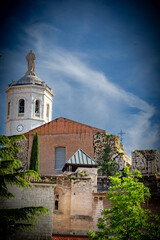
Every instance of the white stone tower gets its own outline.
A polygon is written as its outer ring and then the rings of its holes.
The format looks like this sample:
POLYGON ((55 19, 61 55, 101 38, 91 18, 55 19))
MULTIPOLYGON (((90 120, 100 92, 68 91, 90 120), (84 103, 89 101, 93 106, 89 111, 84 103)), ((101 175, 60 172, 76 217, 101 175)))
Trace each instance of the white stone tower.
POLYGON ((6 90, 7 96, 7 107, 5 127, 5 134, 9 136, 10 135, 22 134, 27 132, 30 130, 48 122, 52 120, 52 99, 54 95, 51 88, 48 87, 45 82, 44 82, 37 77, 35 73, 35 61, 36 57, 32 50, 26 57, 28 64, 28 70, 22 78, 17 81, 12 81, 8 86, 6 90))

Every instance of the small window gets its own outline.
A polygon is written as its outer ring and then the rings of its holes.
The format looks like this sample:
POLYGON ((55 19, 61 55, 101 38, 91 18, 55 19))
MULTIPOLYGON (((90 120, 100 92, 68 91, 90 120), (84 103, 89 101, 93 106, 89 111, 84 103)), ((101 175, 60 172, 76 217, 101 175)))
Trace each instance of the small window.
POLYGON ((49 104, 47 104, 46 115, 46 116, 49 120, 49 104))
POLYGON ((40 101, 38 100, 36 100, 35 105, 35 113, 40 113, 40 101))
POLYGON ((55 210, 58 210, 59 204, 59 195, 57 193, 55 196, 55 210))
POLYGON ((60 148, 56 148, 55 151, 55 170, 62 170, 63 166, 64 168, 65 160, 65 148, 63 147, 58 147, 60 148))
POLYGON ((55 200, 55 210, 58 210, 58 200, 55 200))
POLYGON ((19 113, 24 113, 25 106, 25 102, 24 99, 20 99, 19 102, 19 113))
POLYGON ((7 114, 9 117, 10 113, 10 102, 8 102, 8 107, 7 114))

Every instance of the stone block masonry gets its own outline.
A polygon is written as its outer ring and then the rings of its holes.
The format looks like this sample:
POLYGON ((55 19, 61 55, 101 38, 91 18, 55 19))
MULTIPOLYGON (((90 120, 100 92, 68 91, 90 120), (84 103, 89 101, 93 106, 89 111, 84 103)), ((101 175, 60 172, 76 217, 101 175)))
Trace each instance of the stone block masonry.
MULTIPOLYGON (((110 208, 110 202, 106 195, 109 185, 109 179, 105 177, 98 177, 98 183, 102 178, 103 182, 104 188, 97 189, 97 168, 81 168, 83 167, 77 169, 77 176, 74 172, 70 177, 67 173, 63 175, 46 177, 33 183, 33 187, 30 189, 21 189, 14 186, 9 186, 9 190, 15 195, 16 199, 5 200, 0 197, 0 206, 8 208, 17 208, 28 206, 43 206, 49 209, 53 213, 43 218, 37 219, 36 229, 30 230, 26 230, 18 234, 14 239, 19 240, 51 240, 52 234, 56 235, 59 234, 86 235, 88 230, 92 230, 97 231, 97 221, 100 216, 101 218, 101 211, 104 209, 110 208), (79 171, 84 169, 87 174, 85 177, 79 177, 79 171)), ((160 199, 159 200, 160 184, 160 179, 157 179, 155 175, 149 176, 145 175, 142 180, 146 186, 151 187, 152 198, 146 204, 150 205, 145 207, 145 203, 143 207, 150 208, 155 213, 159 213, 160 199)))
MULTIPOLYGON (((34 183, 33 187, 31 188, 20 189, 15 186, 9 186, 9 191, 13 193, 15 195, 16 199, 11 199, 3 201, 5 200, 1 198, 0 199, 0 203, 1 207, 8 208, 17 208, 33 206, 43 206, 47 208, 51 211, 51 213, 53 212, 53 206, 54 184, 48 184, 34 183)), ((47 215, 47 216, 40 218, 35 218, 37 219, 36 228, 34 229, 28 229, 17 233, 14 237, 14 239, 19 240, 51 240, 52 234, 52 214, 47 215)))

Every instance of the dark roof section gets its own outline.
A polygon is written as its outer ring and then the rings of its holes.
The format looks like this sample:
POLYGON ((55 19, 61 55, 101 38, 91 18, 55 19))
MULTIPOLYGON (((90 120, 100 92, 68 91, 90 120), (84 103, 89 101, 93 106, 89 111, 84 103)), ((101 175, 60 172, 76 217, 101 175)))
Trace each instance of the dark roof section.
POLYGON ((25 74, 24 76, 17 81, 13 81, 7 86, 11 87, 10 86, 30 85, 34 85, 38 86, 37 85, 39 86, 46 87, 51 91, 52 91, 52 87, 51 89, 45 82, 38 78, 36 74, 25 74))

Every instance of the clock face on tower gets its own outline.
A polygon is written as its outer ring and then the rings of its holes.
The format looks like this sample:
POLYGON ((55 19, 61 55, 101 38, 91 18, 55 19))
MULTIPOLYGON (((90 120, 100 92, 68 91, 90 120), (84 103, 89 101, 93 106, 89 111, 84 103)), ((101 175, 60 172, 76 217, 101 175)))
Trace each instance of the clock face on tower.
POLYGON ((24 128, 22 124, 21 124, 17 126, 17 131, 19 132, 23 131, 24 128))

